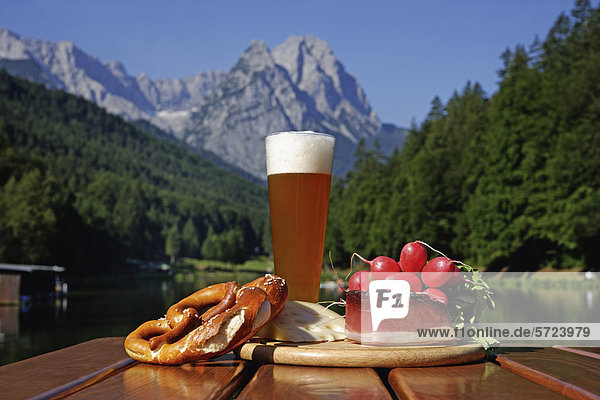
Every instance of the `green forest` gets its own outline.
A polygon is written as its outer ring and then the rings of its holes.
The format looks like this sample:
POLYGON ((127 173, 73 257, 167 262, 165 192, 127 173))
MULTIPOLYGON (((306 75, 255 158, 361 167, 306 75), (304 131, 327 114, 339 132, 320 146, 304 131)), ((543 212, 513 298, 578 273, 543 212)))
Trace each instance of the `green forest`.
POLYGON ((543 268, 575 268, 598 269, 600 242, 600 9, 590 7, 588 0, 579 0, 569 16, 560 15, 544 40, 536 39, 530 47, 518 46, 501 54, 504 67, 498 72, 499 90, 489 97, 477 83, 468 83, 445 103, 436 97, 426 118, 421 124, 414 123, 402 149, 386 159, 379 150, 359 146, 353 171, 335 182, 332 187, 326 246, 336 265, 347 266, 354 251, 368 258, 383 254, 397 258, 403 245, 412 240, 423 240, 454 258, 488 269, 536 270, 543 268))
POLYGON ((184 146, 146 132, 89 102, 61 91, 48 91, 42 86, 17 79, 0 70, 0 262, 65 265, 71 273, 86 272, 120 266, 128 258, 144 260, 161 260, 182 255, 240 262, 263 250, 268 223, 267 195, 264 187, 250 182, 214 165, 184 146))

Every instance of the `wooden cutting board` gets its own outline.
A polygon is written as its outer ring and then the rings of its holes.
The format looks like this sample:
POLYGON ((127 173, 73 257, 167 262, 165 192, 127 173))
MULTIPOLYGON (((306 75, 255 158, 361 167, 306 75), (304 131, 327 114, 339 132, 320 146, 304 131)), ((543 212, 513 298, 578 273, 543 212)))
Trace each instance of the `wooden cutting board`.
POLYGON ((427 346, 412 346, 393 347, 364 345, 344 340, 335 342, 313 343, 267 342, 248 342, 236 350, 236 354, 243 359, 269 363, 314 366, 345 367, 382 367, 387 368, 433 366, 463 364, 478 361, 484 358, 485 350, 478 344, 472 344, 452 346, 431 345, 427 346))

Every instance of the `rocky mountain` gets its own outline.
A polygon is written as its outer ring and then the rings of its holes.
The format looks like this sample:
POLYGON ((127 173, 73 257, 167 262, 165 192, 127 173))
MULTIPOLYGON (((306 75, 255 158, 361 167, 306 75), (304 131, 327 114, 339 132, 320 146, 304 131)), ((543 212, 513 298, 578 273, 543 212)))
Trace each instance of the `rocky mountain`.
POLYGON ((61 89, 96 103, 112 113, 120 115, 129 120, 146 119, 163 129, 174 132, 182 119, 186 118, 194 107, 198 106, 216 86, 225 74, 223 71, 203 72, 181 79, 151 79, 145 74, 141 74, 136 77, 130 76, 121 62, 103 63, 96 57, 86 53, 67 40, 56 43, 23 37, 0 27, 0 66, 9 65, 8 72, 44 84, 49 88, 61 89), (32 62, 40 71, 32 75, 32 62))
POLYGON ((228 162, 236 165, 256 176, 265 178, 265 151, 256 151, 264 146, 264 136, 271 132, 293 130, 312 130, 335 134, 336 138, 335 173, 344 173, 351 165, 354 147, 361 137, 370 138, 376 136, 382 129, 381 123, 369 105, 362 90, 353 77, 347 73, 325 42, 311 36, 290 38, 271 52, 262 41, 254 41, 200 109, 194 113, 182 137, 186 142, 213 152, 228 162))
POLYGON ((362 89, 354 77, 345 71, 344 67, 336 58, 326 42, 312 36, 292 36, 284 43, 273 50, 273 60, 287 70, 291 80, 298 89, 309 97, 319 115, 323 120, 324 125, 334 132, 339 132, 355 143, 359 137, 376 135, 381 129, 381 124, 375 113, 371 108, 362 89))
POLYGON ((363 137, 368 144, 381 139, 387 151, 401 145, 404 134, 401 130, 383 126, 368 102, 365 93, 353 76, 347 72, 325 41, 312 36, 292 36, 271 51, 262 41, 253 41, 230 71, 201 72, 185 78, 153 79, 145 74, 131 76, 120 62, 103 62, 66 41, 56 43, 22 37, 0 27, 0 66, 13 74, 45 84, 49 88, 62 89, 96 103, 112 113, 120 115, 129 120, 146 120, 197 148, 213 153, 225 162, 233 165, 261 179, 265 179, 264 136, 271 132, 287 130, 314 130, 334 134, 337 139, 334 169, 337 174, 343 173, 350 168, 356 143, 363 137))

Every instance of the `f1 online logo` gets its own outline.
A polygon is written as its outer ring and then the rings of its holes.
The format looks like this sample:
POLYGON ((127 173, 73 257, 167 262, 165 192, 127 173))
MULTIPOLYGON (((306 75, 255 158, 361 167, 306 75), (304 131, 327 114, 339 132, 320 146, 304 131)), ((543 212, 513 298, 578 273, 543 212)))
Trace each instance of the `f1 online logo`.
POLYGON ((400 319, 406 317, 409 310, 410 286, 408 282, 404 280, 374 280, 369 283, 369 297, 371 312, 371 321, 373 331, 377 330, 381 322, 386 319, 400 319))

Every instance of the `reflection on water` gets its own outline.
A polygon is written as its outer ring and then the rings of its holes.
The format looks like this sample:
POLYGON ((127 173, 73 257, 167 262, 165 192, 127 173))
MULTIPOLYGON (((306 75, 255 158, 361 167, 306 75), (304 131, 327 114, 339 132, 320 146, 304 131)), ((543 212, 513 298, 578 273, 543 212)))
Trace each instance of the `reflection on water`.
POLYGON ((495 292, 492 296, 497 306, 492 310, 485 310, 481 322, 511 322, 515 323, 522 322, 550 322, 563 323, 596 322, 600 321, 600 299, 597 292, 582 290, 567 289, 547 291, 517 289, 513 288, 495 292))
POLYGON ((18 335, 19 331, 19 308, 15 306, 7 306, 1 307, 0 305, 0 344, 6 336, 11 336, 18 335))
MULTIPOLYGON (((262 275, 254 273, 209 272, 211 273, 180 273, 171 277, 161 276, 152 277, 135 275, 116 276, 69 280, 69 293, 67 298, 47 303, 18 307, 0 306, 0 365, 6 364, 65 347, 98 337, 125 336, 143 322, 163 316, 169 306, 192 293, 209 285, 234 280, 241 283, 248 282, 262 275)), ((321 289, 321 299, 336 300, 342 296, 334 289, 321 289)))
POLYGON ((600 277, 581 273, 559 272, 533 274, 529 273, 484 273, 484 278, 493 292, 492 297, 497 306, 492 310, 485 310, 480 322, 503 323, 537 322, 558 323, 590 323, 600 321, 600 277))

